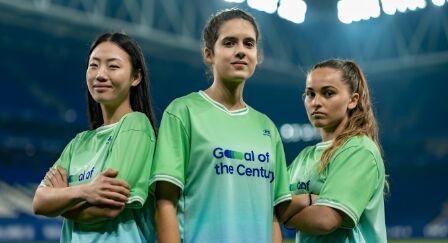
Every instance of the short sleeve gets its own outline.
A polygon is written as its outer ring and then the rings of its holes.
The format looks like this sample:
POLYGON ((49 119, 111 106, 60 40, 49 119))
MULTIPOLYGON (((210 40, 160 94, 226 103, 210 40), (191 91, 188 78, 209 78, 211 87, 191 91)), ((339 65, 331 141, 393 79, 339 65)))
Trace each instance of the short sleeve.
POLYGON ((150 175, 156 141, 155 140, 153 129, 149 121, 145 115, 139 114, 132 117, 126 117, 122 124, 111 149, 110 155, 107 160, 104 169, 111 168, 118 171, 118 175, 117 178, 127 181, 130 187, 130 195, 126 207, 131 208, 141 208, 144 204, 148 195, 150 175))
POLYGON ((185 127, 179 117, 165 111, 161 123, 156 147, 155 158, 155 163, 152 170, 151 177, 151 185, 158 181, 164 181, 169 182, 177 186, 182 190, 183 190, 185 182, 185 170, 190 150, 190 141, 185 127))
POLYGON ((332 159, 325 172, 327 176, 326 180, 322 188, 318 199, 315 205, 325 205, 342 211, 345 215, 341 227, 350 228, 354 227, 358 222, 363 212, 367 206, 371 198, 374 194, 379 182, 379 172, 376 159, 372 152, 361 146, 353 146, 345 149, 335 155, 334 159, 332 159))

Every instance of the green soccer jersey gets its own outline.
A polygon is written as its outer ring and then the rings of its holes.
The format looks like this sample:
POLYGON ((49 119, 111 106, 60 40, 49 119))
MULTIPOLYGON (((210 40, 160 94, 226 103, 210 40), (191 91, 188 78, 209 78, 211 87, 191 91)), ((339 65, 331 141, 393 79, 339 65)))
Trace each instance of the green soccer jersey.
POLYGON ((153 226, 154 200, 148 197, 149 182, 155 144, 155 135, 149 120, 142 112, 131 112, 122 117, 118 123, 100 127, 94 130, 89 130, 78 134, 67 146, 55 164, 64 167, 68 174, 69 187, 91 182, 99 173, 109 168, 119 171, 117 178, 125 180, 130 184, 130 195, 125 208, 118 217, 95 224, 81 224, 69 219, 64 219, 61 237, 61 242, 143 242, 153 242, 155 238, 155 231, 153 226))
POLYGON ((181 237, 185 243, 209 242, 256 243, 272 241, 272 230, 273 208, 276 204, 290 199, 291 195, 288 189, 288 179, 282 142, 276 127, 268 117, 249 107, 235 111, 229 111, 222 105, 208 97, 205 92, 199 91, 175 100, 166 109, 163 116, 156 148, 155 161, 152 172, 152 181, 166 181, 174 184, 181 188, 181 194, 178 206, 178 221, 180 225, 181 237))
POLYGON ((369 138, 365 136, 358 136, 350 139, 335 152, 323 174, 318 172, 318 164, 323 151, 331 145, 331 141, 319 143, 304 149, 293 162, 288 169, 290 177, 290 189, 293 194, 312 193, 318 195, 318 200, 313 204, 331 207, 344 213, 343 223, 340 228, 327 235, 313 235, 298 231, 296 235, 296 242, 305 243, 331 243, 335 242, 342 243, 387 243, 385 220, 383 190, 385 179, 385 170, 381 155, 375 143, 369 138))

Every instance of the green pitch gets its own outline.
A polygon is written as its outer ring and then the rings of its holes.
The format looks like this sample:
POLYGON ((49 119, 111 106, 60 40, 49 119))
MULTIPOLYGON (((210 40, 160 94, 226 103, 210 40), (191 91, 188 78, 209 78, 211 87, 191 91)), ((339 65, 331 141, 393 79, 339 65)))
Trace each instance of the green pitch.
MULTIPOLYGON (((448 243, 448 239, 442 240, 428 240, 424 239, 414 240, 408 239, 410 240, 391 240, 387 242, 392 243, 448 243)), ((294 240, 292 239, 288 239, 284 240, 284 243, 294 243, 294 240)))

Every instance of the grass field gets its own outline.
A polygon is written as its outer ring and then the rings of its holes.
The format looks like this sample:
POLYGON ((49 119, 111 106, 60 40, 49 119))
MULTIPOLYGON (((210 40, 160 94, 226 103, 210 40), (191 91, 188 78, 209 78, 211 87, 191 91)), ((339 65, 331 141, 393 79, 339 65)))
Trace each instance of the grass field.
MULTIPOLYGON (((392 243, 448 243, 448 239, 442 240, 431 240, 421 239, 417 240, 410 239, 406 240, 391 240, 387 242, 392 243)), ((285 242, 283 243, 294 243, 294 240, 292 239, 288 239, 283 241, 285 242)))

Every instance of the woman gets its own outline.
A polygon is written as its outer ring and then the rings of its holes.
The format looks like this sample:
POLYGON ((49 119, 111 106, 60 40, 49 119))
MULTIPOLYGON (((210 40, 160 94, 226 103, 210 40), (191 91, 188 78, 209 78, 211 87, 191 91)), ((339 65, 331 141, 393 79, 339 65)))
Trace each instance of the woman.
POLYGON ((373 113, 367 83, 364 75, 358 65, 351 61, 343 60, 327 60, 314 66, 308 74, 304 96, 304 103, 309 120, 315 127, 319 128, 322 142, 304 149, 297 157, 289 167, 290 181, 290 188, 294 195, 292 205, 296 204, 296 214, 287 215, 286 226, 297 228, 296 242, 387 242, 385 224, 383 191, 385 184, 385 171, 380 149, 376 120, 373 113))
POLYGON ((93 42, 89 51, 86 75, 90 130, 79 133, 66 147, 60 157, 49 171, 36 191, 33 203, 34 213, 52 217, 61 215, 65 218, 60 242, 153 242, 155 233, 150 219, 155 202, 147 198, 150 172, 155 144, 154 120, 149 93, 147 69, 141 49, 135 41, 125 34, 117 33, 105 33, 93 42))
POLYGON ((204 48, 203 52, 205 63, 210 67, 213 78, 213 84, 204 91, 195 92, 175 100, 168 106, 163 115, 157 144, 152 176, 156 186, 156 225, 160 242, 231 242, 272 242, 273 239, 281 241, 280 230, 273 211, 273 206, 290 199, 283 148, 279 134, 273 122, 265 115, 255 110, 243 101, 243 91, 246 80, 252 76, 259 59, 258 43, 259 39, 258 27, 253 17, 238 9, 230 9, 218 13, 209 20, 203 31, 204 48))

